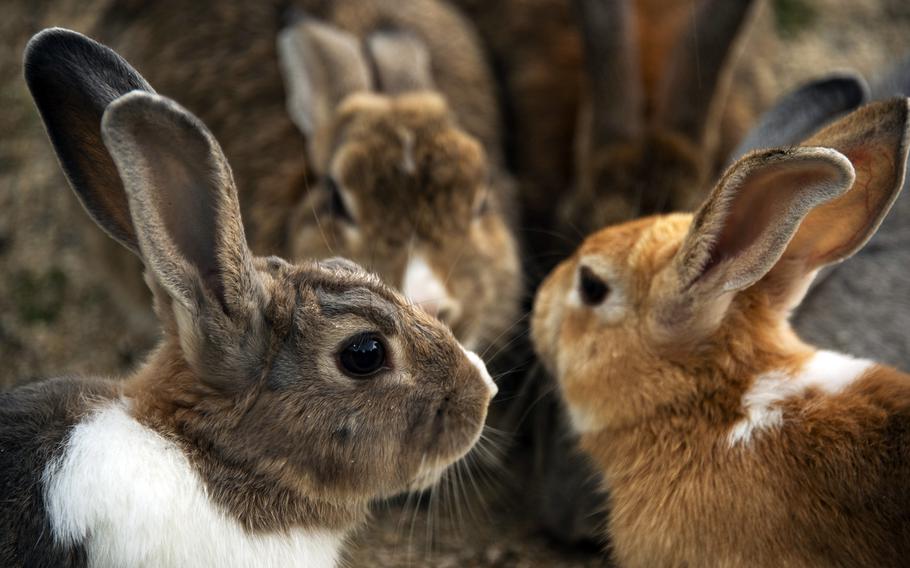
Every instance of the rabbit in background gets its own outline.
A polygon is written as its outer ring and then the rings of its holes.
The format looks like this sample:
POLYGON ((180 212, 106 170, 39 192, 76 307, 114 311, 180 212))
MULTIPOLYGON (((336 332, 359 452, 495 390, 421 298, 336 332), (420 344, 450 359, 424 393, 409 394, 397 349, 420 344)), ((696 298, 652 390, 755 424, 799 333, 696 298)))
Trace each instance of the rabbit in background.
POLYGON ((69 377, 38 382, 0 395, 0 478, 5 504, 0 513, 0 562, 5 566, 116 566, 335 565, 346 536, 366 519, 371 500, 430 485, 477 442, 495 386, 479 357, 461 346, 446 327, 355 264, 342 259, 292 264, 277 257, 256 257, 247 247, 235 185, 227 159, 208 129, 186 109, 156 93, 136 71, 113 51, 75 32, 51 28, 32 38, 25 57, 26 80, 69 182, 90 216, 106 233, 142 260, 164 334, 158 347, 138 370, 122 380, 69 377))
MULTIPOLYGON (((404 4, 388 0, 366 0, 233 3, 139 3, 128 0, 110 0, 92 26, 93 34, 131 60, 163 92, 178 99, 211 127, 234 166, 247 230, 253 251, 276 252, 298 259, 338 255, 353 258, 451 325, 457 337, 481 352, 495 353, 509 340, 523 294, 518 245, 511 231, 516 215, 510 180, 502 163, 501 128, 494 83, 470 23, 444 1, 418 0, 404 4)), ((137 280, 130 288, 143 289, 137 280)))
POLYGON ((907 519, 910 466, 910 376, 893 368, 814 347, 802 341, 787 322, 819 269, 851 257, 870 239, 897 198, 906 177, 910 99, 897 98, 864 106, 820 131, 796 147, 753 151, 731 165, 697 213, 654 216, 609 227, 593 235, 550 275, 537 294, 532 325, 535 348, 557 380, 573 428, 602 475, 610 494, 609 534, 616 560, 623 566, 684 565, 901 565, 910 549, 907 519))
MULTIPOLYGON (((407 30, 383 29, 372 31, 363 39, 326 23, 307 18, 281 32, 278 50, 288 89, 289 112, 308 142, 311 170, 319 179, 299 205, 291 222, 290 250, 293 257, 320 257, 339 252, 370 267, 414 302, 445 323, 471 348, 485 350, 510 338, 505 332, 517 319, 522 295, 518 249, 512 233, 514 210, 509 182, 498 154, 498 134, 469 129, 470 121, 460 121, 470 110, 456 105, 459 97, 448 97, 435 86, 434 69, 452 65, 445 57, 435 59, 427 41, 407 30)), ((487 79, 459 85, 457 89, 483 89, 487 79)))

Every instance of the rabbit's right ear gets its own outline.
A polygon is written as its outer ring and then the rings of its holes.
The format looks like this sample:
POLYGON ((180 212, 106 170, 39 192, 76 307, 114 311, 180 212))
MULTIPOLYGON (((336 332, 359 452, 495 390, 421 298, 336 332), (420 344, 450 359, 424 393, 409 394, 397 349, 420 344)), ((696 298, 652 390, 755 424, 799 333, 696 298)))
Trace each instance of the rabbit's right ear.
POLYGON ((26 49, 24 61, 25 79, 44 123, 63 170, 80 201, 95 222, 111 236, 138 255, 139 249, 122 183, 116 168, 102 141, 101 134, 102 115, 110 102, 122 95, 134 90, 154 92, 152 88, 125 60, 108 48, 78 33, 64 29, 55 28, 42 31, 32 38, 26 49))
POLYGON ((768 150, 752 153, 729 168, 706 201, 694 216, 689 231, 667 269, 661 272, 654 287, 652 331, 655 338, 677 341, 681 338, 694 339, 712 331, 721 322, 734 295, 758 282, 775 267, 803 220, 813 208, 846 192, 854 182, 854 170, 847 157, 830 148, 804 147, 787 150, 768 150))
POLYGON ((334 109, 349 93, 370 90, 370 74, 358 40, 352 35, 340 29, 310 18, 304 18, 280 31, 277 41, 278 56, 287 94, 287 106, 292 120, 306 137, 311 138, 329 123, 334 109))
POLYGON ((393 95, 410 91, 433 90, 430 55, 424 42, 413 34, 403 31, 383 30, 371 34, 367 41, 367 50, 376 73, 376 89, 380 92, 393 95))
POLYGON ((866 103, 869 98, 869 89, 862 77, 856 73, 840 72, 810 82, 783 96, 769 109, 762 115, 758 122, 747 134, 732 154, 730 164, 750 152, 759 149, 797 145, 827 124, 866 103))

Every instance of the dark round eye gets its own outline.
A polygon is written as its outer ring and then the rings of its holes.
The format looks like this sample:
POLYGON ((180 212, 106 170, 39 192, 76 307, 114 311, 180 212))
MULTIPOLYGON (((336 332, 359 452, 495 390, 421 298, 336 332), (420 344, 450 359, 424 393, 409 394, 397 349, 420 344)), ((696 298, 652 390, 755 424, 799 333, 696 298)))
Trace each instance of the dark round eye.
POLYGON ((386 352, 385 347, 379 337, 374 334, 362 334, 352 338, 345 343, 338 357, 340 368, 344 373, 353 378, 364 378, 372 375, 385 368, 386 358, 386 352))
POLYGON ((331 215, 337 218, 345 221, 349 223, 354 223, 353 217, 344 202, 337 181, 331 176, 324 177, 324 187, 330 192, 328 209, 331 215))
POLYGON ((586 305, 595 306, 603 302, 609 294, 610 288, 608 284, 600 278, 587 266, 583 266, 580 270, 579 287, 579 292, 582 300, 586 305))
POLYGON ((488 213, 490 209, 490 203, 489 194, 485 191, 476 204, 474 210, 474 217, 480 217, 488 213))

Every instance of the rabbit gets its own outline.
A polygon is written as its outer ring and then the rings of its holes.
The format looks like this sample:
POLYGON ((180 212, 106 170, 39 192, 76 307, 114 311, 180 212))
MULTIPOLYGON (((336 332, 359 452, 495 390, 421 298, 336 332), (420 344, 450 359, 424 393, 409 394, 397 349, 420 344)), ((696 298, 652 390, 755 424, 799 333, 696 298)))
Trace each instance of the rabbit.
POLYGON ((112 237, 142 260, 165 336, 139 370, 121 380, 67 377, 31 384, 0 395, 0 484, 4 506, 0 512, 0 564, 7 566, 334 566, 347 533, 364 521, 370 500, 431 484, 445 468, 465 454, 478 439, 495 386, 479 357, 463 348, 446 327, 352 262, 341 258, 292 264, 278 257, 255 257, 247 246, 230 165, 213 136, 196 117, 170 99, 157 94, 137 72, 113 51, 73 31, 49 28, 32 38, 25 53, 25 78, 70 184, 91 217, 112 237))
MULTIPOLYGON (((754 32, 768 32, 758 1, 712 2, 606 2, 580 0, 576 2, 590 80, 588 103, 579 117, 576 152, 576 184, 563 199, 558 233, 567 236, 559 248, 609 223, 667 210, 693 208, 702 197, 732 145, 766 99, 755 77, 769 61, 755 45, 769 43, 767 38, 754 32), (753 50, 740 56, 745 41, 753 50)), ((554 424, 556 431, 540 450, 544 455, 541 483, 545 497, 539 513, 547 529, 563 541, 595 540, 600 534, 602 500, 584 487, 590 487, 591 467, 564 441, 572 436, 560 427, 562 418, 545 416, 540 419, 554 424)), ((828 96, 827 104, 815 103, 820 114, 787 125, 792 128, 856 108, 868 93, 859 75, 845 72, 814 81, 791 94, 791 106, 806 98, 828 96)), ((780 144, 798 143, 803 138, 770 126, 756 129, 779 139, 792 135, 780 144)), ((740 141, 740 150, 758 141, 747 138, 740 141)), ((542 388, 549 388, 551 382, 544 380, 542 388)))
POLYGON ((611 223, 652 213, 693 208, 703 196, 702 189, 716 169, 716 154, 722 153, 720 120, 739 109, 729 108, 728 93, 743 36, 754 20, 758 3, 753 0, 713 0, 671 3, 673 9, 658 19, 647 37, 658 40, 648 44, 635 38, 645 24, 634 25, 643 12, 658 11, 651 3, 623 1, 578 0, 577 4, 588 72, 588 101, 581 111, 576 137, 576 185, 562 203, 559 225, 567 229, 575 228, 583 235, 611 223))
POLYGON ((684 565, 901 566, 910 552, 910 436, 910 375, 874 362, 816 348, 802 341, 787 321, 819 268, 850 258, 872 236, 900 192, 906 172, 910 99, 897 98, 862 106, 794 147, 757 150, 730 166, 697 212, 652 216, 612 226, 594 234, 549 275, 536 295, 531 334, 538 355, 557 380, 573 428, 610 492, 609 534, 615 559, 622 566, 684 565))
POLYGON ((450 325, 459 339, 479 352, 495 353, 510 337, 508 329, 518 317, 523 294, 518 246, 511 229, 515 210, 509 177, 502 162, 501 127, 492 77, 470 24, 444 0, 414 0, 404 5, 390 0, 363 0, 236 3, 204 2, 189 8, 178 2, 137 3, 132 0, 108 0, 90 31, 134 63, 161 91, 177 99, 209 125, 231 159, 241 192, 241 204, 252 249, 299 259, 341 255, 358 261, 450 325), (329 162, 340 156, 373 151, 378 143, 372 177, 354 183, 348 173, 328 172, 329 162), (327 122, 339 120, 341 110, 351 114, 351 130, 330 129, 327 122), (413 70, 400 65, 393 77, 400 53, 415 58, 413 70), (358 129, 374 120, 387 125, 369 134, 358 129), (385 112, 369 101, 394 102, 385 112), (413 169, 403 170, 406 154, 414 159, 413 169), (364 95, 346 100, 355 90, 364 95))
MULTIPOLYGON (((351 24, 352 32, 313 18, 304 18, 280 32, 277 51, 288 90, 288 112, 308 142, 309 167, 318 180, 295 209, 289 250, 292 257, 323 257, 337 252, 369 266, 416 304, 446 323, 468 348, 487 352, 509 340, 508 329, 518 318, 522 296, 521 265, 512 227, 514 214, 508 177, 498 155, 498 133, 482 133, 495 119, 471 129, 470 112, 455 95, 471 86, 488 95, 493 108, 488 78, 479 74, 456 86, 442 80, 437 88, 435 77, 458 77, 458 64, 469 58, 477 59, 471 67, 482 68, 480 55, 473 53, 467 34, 462 40, 464 46, 432 44, 432 30, 415 20, 408 29, 361 29, 351 24), (459 54, 455 60, 445 55, 448 50, 459 54)), ((335 19, 347 24, 340 5, 335 19)), ((399 6, 379 3, 385 11, 399 6)))

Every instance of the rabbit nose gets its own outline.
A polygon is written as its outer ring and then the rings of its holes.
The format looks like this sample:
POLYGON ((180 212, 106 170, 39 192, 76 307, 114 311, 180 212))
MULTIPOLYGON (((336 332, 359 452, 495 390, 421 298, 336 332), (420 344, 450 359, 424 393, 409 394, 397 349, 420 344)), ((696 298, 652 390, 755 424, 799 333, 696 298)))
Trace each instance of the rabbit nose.
POLYGON ((460 307, 457 301, 450 296, 443 283, 421 256, 416 255, 408 261, 403 280, 402 291, 409 301, 446 325, 452 325, 460 315, 460 307))

